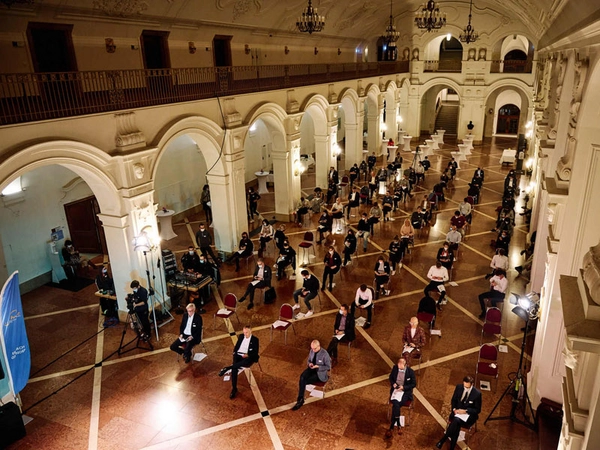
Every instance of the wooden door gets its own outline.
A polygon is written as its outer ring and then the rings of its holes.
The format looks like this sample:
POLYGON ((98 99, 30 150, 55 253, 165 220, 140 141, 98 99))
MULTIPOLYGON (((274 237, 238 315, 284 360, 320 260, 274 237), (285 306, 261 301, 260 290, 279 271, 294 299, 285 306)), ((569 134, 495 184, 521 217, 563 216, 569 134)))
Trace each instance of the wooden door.
POLYGON ((101 223, 97 216, 100 211, 96 198, 93 196, 64 205, 66 217, 70 234, 70 238, 73 242, 76 249, 83 253, 93 253, 106 254, 106 248, 105 239, 101 223))
POLYGON ((35 22, 29 22, 27 30, 27 35, 33 64, 35 72, 73 72, 77 71, 77 64, 71 34, 72 34, 73 25, 35 22))

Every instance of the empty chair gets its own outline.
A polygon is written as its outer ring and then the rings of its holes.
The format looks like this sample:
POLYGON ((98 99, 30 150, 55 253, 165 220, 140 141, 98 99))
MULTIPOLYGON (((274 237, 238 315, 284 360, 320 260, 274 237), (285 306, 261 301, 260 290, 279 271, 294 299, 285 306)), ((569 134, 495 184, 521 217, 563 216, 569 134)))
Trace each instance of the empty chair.
MULTIPOLYGON (((306 266, 305 260, 305 256, 308 250, 312 249, 314 257, 316 255, 314 246, 315 244, 314 239, 314 235, 311 231, 304 232, 303 241, 299 244, 299 248, 303 251, 302 255, 302 259, 301 266, 306 266)), ((307 261, 310 262, 310 260, 307 261)))
POLYGON ((499 370, 497 365, 498 355, 498 351, 496 346, 492 344, 484 344, 480 347, 476 369, 475 384, 477 383, 478 376, 481 375, 488 376, 496 380, 496 389, 497 386, 499 370))
POLYGON ((292 321, 294 316, 293 307, 289 304, 283 304, 280 308, 279 319, 271 325, 271 342, 273 339, 273 330, 284 332, 284 341, 287 346, 287 334, 288 328, 292 327, 295 334, 296 334, 294 325, 292 321))
POLYGON ((221 318, 225 320, 230 319, 234 314, 240 325, 239 318, 236 311, 237 305, 237 297, 232 293, 227 293, 223 301, 225 307, 219 310, 214 314, 213 321, 213 330, 216 326, 216 318, 221 318))
POLYGON ((424 312, 418 312, 416 316, 419 321, 428 324, 430 333, 433 328, 434 318, 435 320, 435 315, 430 313, 424 312))
POLYGON ((502 327, 501 322, 502 318, 502 314, 500 310, 496 307, 492 307, 487 310, 484 323, 482 329, 480 344, 483 342, 483 338, 485 334, 498 335, 499 342, 500 342, 502 327))

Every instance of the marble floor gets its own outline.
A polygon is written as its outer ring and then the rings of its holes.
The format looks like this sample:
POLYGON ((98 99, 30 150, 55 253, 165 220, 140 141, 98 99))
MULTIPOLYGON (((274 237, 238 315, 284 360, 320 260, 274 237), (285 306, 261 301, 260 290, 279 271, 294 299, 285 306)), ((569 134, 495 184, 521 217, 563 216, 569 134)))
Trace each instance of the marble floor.
MULTIPOLYGON (((312 317, 296 321, 285 346, 283 334, 277 333, 271 338, 270 327, 283 303, 293 302, 291 292, 301 285, 301 279, 274 281, 278 296, 275 304, 265 305, 259 300, 250 312, 242 303, 237 312, 241 323, 218 320, 213 329, 213 317, 228 292, 242 296, 254 267, 235 273, 233 264, 222 266, 222 282, 203 316, 206 359, 186 364, 168 349, 177 335, 181 316, 159 329, 160 340, 153 338, 154 350, 136 349, 119 356, 117 352, 122 338, 133 339, 133 332, 120 326, 103 329, 94 285, 74 293, 45 286, 22 296, 32 353, 31 379, 21 395, 25 412, 34 420, 27 425, 27 436, 10 449, 287 449, 432 449, 442 435, 454 386, 467 374, 474 375, 482 329, 477 295, 489 287, 484 278, 494 252, 489 243, 508 168, 498 164, 502 149, 516 146, 516 139, 498 138, 475 147, 471 156, 464 162, 431 227, 415 238, 415 247, 391 282, 391 294, 377 300, 372 328, 359 328, 349 356, 342 346, 323 399, 311 397, 299 411, 293 411, 299 376, 305 366, 311 340, 319 339, 325 348, 331 337, 335 314, 341 303, 350 303, 359 284, 372 284, 374 263, 419 200, 435 183, 456 147, 447 141, 432 159, 432 167, 411 201, 393 214, 395 220, 377 225, 367 252, 360 251, 357 258, 336 276, 334 290, 323 292, 312 317), (414 409, 403 435, 384 440, 388 424, 388 374, 400 354, 403 328, 416 312, 429 269, 449 227, 449 219, 466 192, 475 167, 485 168, 486 176, 479 205, 475 209, 473 223, 453 270, 455 285, 447 287, 449 302, 438 316, 436 327, 443 334, 431 337, 424 350, 423 363, 414 367, 418 372, 414 409), (216 374, 230 362, 233 345, 244 324, 252 324, 254 333, 260 340, 260 364, 240 375, 238 397, 230 401, 231 386, 216 374)), ((469 448, 492 450, 534 450, 538 445, 535 431, 506 419, 484 423, 518 368, 524 323, 504 305, 501 340, 509 351, 499 355, 500 376, 483 395, 483 407, 476 433, 469 439, 469 448)), ((510 250, 509 290, 524 294, 528 280, 512 269, 524 261, 520 253, 526 243, 527 227, 519 214, 510 250)), ((180 257, 191 241, 203 214, 173 224, 178 237, 162 244, 180 257)), ((307 269, 322 278, 324 248, 316 245, 316 257, 310 259, 307 269)), ((273 217, 273 192, 263 195, 258 209, 265 218, 273 217)), ((306 229, 290 223, 286 231, 295 249, 306 229)), ((503 398, 491 417, 508 416, 511 408, 510 398, 503 398)), ((303 174, 303 191, 312 193, 314 174, 303 174)), ((525 371, 529 369, 533 332, 526 344, 525 371)), ((517 199, 516 213, 522 212, 523 196, 517 199)), ((405 168, 413 155, 404 152, 405 168)), ((266 253, 266 263, 273 264, 273 254, 266 253)), ((335 246, 340 249, 343 238, 338 234, 335 246)), ((356 227, 357 218, 351 218, 350 227, 356 227)), ((491 335, 485 342, 499 341, 491 335)), ((529 182, 523 175, 520 186, 529 182)))

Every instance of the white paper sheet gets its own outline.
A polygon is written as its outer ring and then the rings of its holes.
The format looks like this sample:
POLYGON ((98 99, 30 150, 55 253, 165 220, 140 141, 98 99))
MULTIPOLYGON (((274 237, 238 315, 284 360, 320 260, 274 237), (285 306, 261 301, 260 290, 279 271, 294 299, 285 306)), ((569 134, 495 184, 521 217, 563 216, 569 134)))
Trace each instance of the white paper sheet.
POLYGON ((341 340, 344 336, 345 334, 343 333, 341 334, 332 336, 335 338, 339 340, 341 340))
POLYGON ((456 417, 464 421, 464 422, 468 422, 467 421, 469 417, 469 414, 464 413, 466 414, 455 414, 455 418, 456 417))
POLYGON ((403 353, 410 353, 416 348, 409 346, 405 345, 403 349, 403 353))
POLYGON ((288 322, 283 321, 279 320, 278 320, 273 323, 274 328, 275 327, 286 326, 288 322))
POLYGON ((391 396, 390 400, 396 400, 400 402, 402 401, 402 396, 403 398, 404 391, 398 389, 394 389, 394 390, 391 396))

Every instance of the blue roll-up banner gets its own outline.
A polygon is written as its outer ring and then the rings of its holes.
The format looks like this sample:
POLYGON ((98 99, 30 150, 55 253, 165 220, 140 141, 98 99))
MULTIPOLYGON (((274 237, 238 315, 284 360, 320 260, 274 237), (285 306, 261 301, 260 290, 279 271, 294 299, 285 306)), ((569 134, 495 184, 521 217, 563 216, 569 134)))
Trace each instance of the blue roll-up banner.
POLYGON ((25 387, 29 378, 31 362, 30 357, 30 351, 27 336, 19 288, 18 273, 16 270, 9 278, 5 284, 0 294, 0 317, 2 321, 2 325, 0 333, 4 354, 8 363, 8 374, 10 383, 12 387, 13 394, 16 395, 25 387))

